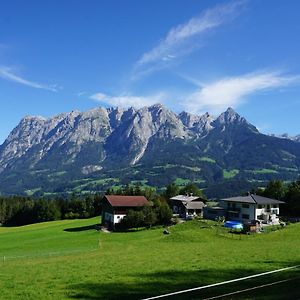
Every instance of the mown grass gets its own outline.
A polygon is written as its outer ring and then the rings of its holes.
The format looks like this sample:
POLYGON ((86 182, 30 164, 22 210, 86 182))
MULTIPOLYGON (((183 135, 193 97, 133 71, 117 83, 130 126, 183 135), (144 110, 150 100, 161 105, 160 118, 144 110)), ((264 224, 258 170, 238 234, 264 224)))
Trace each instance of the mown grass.
MULTIPOLYGON (((171 227, 169 235, 162 235, 163 228, 126 233, 114 233, 108 234, 96 231, 93 225, 99 222, 99 218, 84 220, 70 220, 44 223, 16 228, 0 228, 0 299, 140 299, 147 297, 222 281, 267 271, 300 263, 300 224, 293 224, 284 229, 260 235, 242 236, 231 234, 217 234, 215 222, 191 221, 171 227)), ((194 293, 190 295, 181 295, 180 299, 201 299, 212 294, 227 292, 229 286, 204 293, 194 293)), ((245 283, 233 287, 236 289, 250 285, 245 283)), ((296 276, 294 272, 288 272, 283 276, 296 276)), ((290 289, 289 292, 297 293, 297 289, 290 289)), ((264 278, 258 282, 266 282, 264 278)), ((239 296, 235 299, 244 299, 239 296)), ((250 296, 245 293, 245 298, 250 296)))

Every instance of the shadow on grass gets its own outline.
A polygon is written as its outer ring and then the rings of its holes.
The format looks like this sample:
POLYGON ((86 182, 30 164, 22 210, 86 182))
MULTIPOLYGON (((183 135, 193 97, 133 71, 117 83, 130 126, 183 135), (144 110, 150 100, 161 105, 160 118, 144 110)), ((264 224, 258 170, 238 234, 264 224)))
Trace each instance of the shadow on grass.
MULTIPOLYGON (((174 271, 138 274, 133 275, 126 284, 121 275, 114 281, 108 278, 106 282, 94 283, 85 283, 69 286, 68 294, 74 299, 106 299, 110 300, 125 299, 142 299, 159 295, 193 288, 210 284, 261 273, 262 270, 246 269, 235 269, 219 270, 219 269, 187 271, 174 271)), ((300 269, 287 271, 259 277, 202 290, 185 293, 165 298, 166 299, 208 299, 217 295, 222 295, 233 292, 260 286, 267 285, 267 287, 257 289, 230 296, 226 298, 225 296, 218 299, 300 299, 300 291, 299 287, 300 281, 300 269)), ((287 264, 282 264, 282 267, 290 266, 287 264)))
POLYGON ((68 228, 64 229, 64 231, 69 232, 78 232, 92 230, 100 230, 100 225, 98 224, 93 224, 95 225, 91 225, 79 227, 68 228))

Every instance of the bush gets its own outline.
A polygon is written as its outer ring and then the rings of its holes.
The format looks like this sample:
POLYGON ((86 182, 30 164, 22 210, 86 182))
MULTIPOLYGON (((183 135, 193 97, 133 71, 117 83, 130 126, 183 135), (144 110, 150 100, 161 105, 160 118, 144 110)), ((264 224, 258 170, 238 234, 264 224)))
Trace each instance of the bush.
POLYGON ((152 206, 145 206, 140 210, 129 210, 126 217, 123 218, 119 226, 126 229, 140 227, 150 227, 157 224, 163 225, 167 225, 171 223, 172 216, 172 212, 168 205, 159 201, 154 201, 155 204, 152 206))
POLYGON ((162 203, 159 207, 156 208, 157 213, 158 221, 160 224, 167 225, 171 223, 171 220, 173 216, 172 210, 170 208, 166 203, 162 203))
POLYGON ((122 220, 120 226, 126 228, 130 228, 139 227, 144 225, 144 215, 142 211, 129 210, 127 214, 122 220))

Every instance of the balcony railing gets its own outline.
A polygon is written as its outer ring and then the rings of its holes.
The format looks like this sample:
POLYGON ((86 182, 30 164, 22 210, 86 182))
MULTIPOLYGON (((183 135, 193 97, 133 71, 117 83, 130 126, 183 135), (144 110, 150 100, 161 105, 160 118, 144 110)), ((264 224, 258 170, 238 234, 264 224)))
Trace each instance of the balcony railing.
POLYGON ((241 212, 241 208, 232 207, 228 207, 228 211, 230 212, 234 212, 239 213, 241 212))

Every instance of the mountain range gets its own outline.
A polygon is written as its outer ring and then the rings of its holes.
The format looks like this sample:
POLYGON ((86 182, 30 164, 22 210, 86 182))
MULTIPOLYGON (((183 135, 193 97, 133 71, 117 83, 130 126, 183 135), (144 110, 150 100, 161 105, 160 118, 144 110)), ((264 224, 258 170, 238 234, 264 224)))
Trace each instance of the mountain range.
POLYGON ((193 181, 203 189, 208 196, 215 198, 239 193, 264 184, 271 179, 282 179, 286 181, 298 179, 300 171, 300 138, 281 137, 271 136, 260 133, 257 128, 230 108, 216 118, 207 113, 199 116, 185 112, 177 114, 160 104, 138 109, 106 108, 100 107, 84 112, 74 111, 47 118, 36 116, 25 116, 0 147, 0 193, 5 194, 47 195, 51 196, 63 193, 85 193, 105 191, 109 187, 120 187, 130 183, 162 188, 173 181, 180 185, 193 181))

